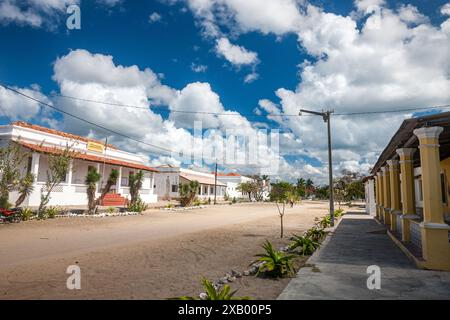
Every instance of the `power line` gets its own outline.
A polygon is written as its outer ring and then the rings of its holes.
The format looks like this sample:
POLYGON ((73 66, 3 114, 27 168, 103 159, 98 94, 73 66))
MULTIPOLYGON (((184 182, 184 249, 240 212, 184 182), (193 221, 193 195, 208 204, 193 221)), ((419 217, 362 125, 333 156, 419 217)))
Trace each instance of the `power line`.
MULTIPOLYGON (((97 124, 91 121, 85 119, 66 111, 35 98, 19 91, 9 87, 0 83, 0 86, 17 94, 34 101, 40 104, 72 117, 80 121, 84 122, 101 129, 102 130, 125 138, 133 141, 139 143, 167 152, 171 154, 180 154, 180 151, 176 151, 145 142, 122 133, 108 128, 102 125, 97 124)), ((214 163, 217 159, 212 159, 206 158, 202 156, 202 161, 206 160, 214 163)), ((221 164, 221 166, 229 168, 233 166, 221 164)), ((260 168, 262 166, 254 166, 260 168)))
MULTIPOLYGON (((173 113, 200 114, 222 116, 233 116, 256 117, 297 117, 299 114, 269 114, 261 115, 249 113, 244 113, 234 112, 230 113, 220 112, 194 111, 185 110, 169 109, 165 107, 159 106, 153 106, 150 108, 133 105, 117 103, 88 99, 65 95, 59 94, 52 94, 55 96, 68 99, 101 104, 114 106, 119 107, 139 109, 146 110, 159 109, 163 109, 173 113)), ((424 107, 416 107, 412 108, 383 110, 377 111, 372 111, 340 113, 335 113, 334 116, 347 116, 370 115, 390 113, 402 113, 414 111, 426 110, 441 109, 450 108, 450 103, 445 105, 440 105, 424 107)), ((306 116, 312 116, 310 115, 303 115, 306 116)))
POLYGON ((170 109, 160 106, 145 107, 133 105, 117 103, 96 100, 83 98, 53 93, 52 95, 57 97, 74 100, 93 103, 108 105, 119 107, 146 110, 159 109, 163 109, 168 111, 172 113, 201 114, 221 116, 234 116, 257 117, 265 117, 269 116, 280 117, 288 117, 299 116, 294 114, 288 115, 280 114, 272 115, 274 114, 261 115, 246 113, 233 112, 229 113, 221 112, 196 111, 170 109))
MULTIPOLYGON (((144 110, 163 109, 171 113, 200 114, 220 116, 232 116, 255 117, 269 118, 272 117, 298 117, 298 114, 270 114, 260 115, 252 113, 226 112, 191 111, 187 110, 168 109, 168 108, 161 106, 144 107, 135 105, 125 104, 77 97, 55 93, 51 93, 51 96, 74 100, 93 103, 113 106, 118 107, 138 109, 144 110)), ((344 113, 346 112, 334 113, 333 116, 349 116, 372 115, 390 113, 401 113, 424 110, 445 109, 450 108, 450 104, 446 104, 444 105, 439 105, 424 107, 420 107, 392 109, 388 109, 377 111, 352 112, 344 113)), ((2 87, 12 89, 5 85, 0 84, 2 87)), ((302 117, 313 115, 307 114, 302 117)), ((30 90, 37 92, 37 90, 31 89, 30 90)))
POLYGON ((378 111, 355 112, 349 113, 336 113, 333 115, 338 116, 347 116, 368 115, 376 114, 397 113, 401 113, 414 111, 427 110, 441 109, 450 108, 450 104, 446 104, 448 105, 441 105, 426 107, 420 107, 401 109, 386 110, 378 111))
POLYGON ((80 121, 84 122, 108 132, 118 135, 130 140, 161 150, 172 153, 180 153, 173 150, 155 145, 139 140, 130 136, 114 130, 108 128, 102 125, 97 124, 61 109, 39 100, 33 97, 23 93, 19 91, 4 85, 0 84, 4 88, 31 100, 32 100, 40 104, 72 117, 80 121))

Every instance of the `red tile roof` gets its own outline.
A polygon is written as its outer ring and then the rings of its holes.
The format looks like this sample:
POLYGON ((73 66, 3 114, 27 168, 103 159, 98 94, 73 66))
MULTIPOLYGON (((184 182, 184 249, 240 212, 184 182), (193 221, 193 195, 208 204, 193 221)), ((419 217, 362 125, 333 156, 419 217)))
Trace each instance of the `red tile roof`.
MULTIPOLYGON (((84 137, 68 133, 44 127, 32 124, 22 121, 17 121, 10 124, 18 126, 28 128, 43 132, 61 136, 66 138, 73 139, 85 142, 92 142, 104 145, 104 142, 93 139, 91 139, 84 137)), ((117 149, 116 147, 110 144, 108 144, 108 148, 117 149)))
POLYGON ((235 177, 241 176, 240 174, 236 173, 217 173, 217 176, 237 176, 235 177))
MULTIPOLYGON (((118 160, 110 159, 78 152, 73 152, 72 155, 73 158, 78 159, 100 163, 103 163, 131 168, 139 170, 150 171, 155 172, 159 172, 159 171, 151 167, 139 164, 118 160)), ((22 146, 37 152, 51 154, 60 154, 63 150, 59 148, 42 146, 23 142, 21 141, 16 142, 22 146)))
MULTIPOLYGON (((200 175, 196 175, 183 172, 180 172, 180 177, 185 179, 189 181, 197 181, 201 184, 211 185, 215 185, 215 178, 213 177, 208 177, 200 175)), ((217 181, 217 185, 220 186, 226 186, 226 185, 219 181, 217 181)))

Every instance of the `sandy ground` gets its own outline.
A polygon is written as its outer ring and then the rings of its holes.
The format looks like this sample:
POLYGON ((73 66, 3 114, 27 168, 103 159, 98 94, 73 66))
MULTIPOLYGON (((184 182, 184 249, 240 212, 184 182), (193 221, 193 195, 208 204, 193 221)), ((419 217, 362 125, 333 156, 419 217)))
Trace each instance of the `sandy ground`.
MULTIPOLYGON (((274 204, 241 204, 218 206, 181 212, 150 210, 141 216, 98 218, 61 218, 53 220, 24 222, 19 224, 0 225, 0 299, 163 299, 183 295, 196 295, 202 291, 200 283, 201 276, 216 280, 232 269, 243 271, 254 258, 255 254, 261 252, 261 245, 267 238, 278 247, 288 243, 287 239, 279 239, 279 218, 274 204), (66 289, 67 267, 77 263, 81 269, 81 290, 70 290, 66 289)), ((285 218, 285 234, 300 233, 313 225, 314 218, 327 213, 327 202, 305 202, 292 208, 287 208, 285 218)), ((287 284, 289 279, 276 280, 262 279, 250 276, 242 278, 232 284, 233 289, 239 289, 238 295, 251 297, 255 299, 275 299, 287 284)))

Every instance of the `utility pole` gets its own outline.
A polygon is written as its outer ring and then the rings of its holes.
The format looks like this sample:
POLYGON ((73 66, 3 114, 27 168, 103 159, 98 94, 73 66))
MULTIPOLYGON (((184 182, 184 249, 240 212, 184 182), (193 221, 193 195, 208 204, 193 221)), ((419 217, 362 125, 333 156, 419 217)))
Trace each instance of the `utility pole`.
POLYGON ((331 118, 331 114, 335 112, 333 111, 319 112, 301 109, 299 113, 300 117, 302 114, 302 112, 320 116, 322 116, 323 120, 327 123, 328 143, 328 156, 329 178, 329 200, 330 220, 331 226, 334 226, 334 199, 333 182, 332 161, 331 130, 331 126, 330 122, 331 118))
POLYGON ((216 198, 217 194, 217 170, 218 168, 217 161, 216 159, 215 170, 215 180, 214 195, 214 204, 217 204, 216 198))

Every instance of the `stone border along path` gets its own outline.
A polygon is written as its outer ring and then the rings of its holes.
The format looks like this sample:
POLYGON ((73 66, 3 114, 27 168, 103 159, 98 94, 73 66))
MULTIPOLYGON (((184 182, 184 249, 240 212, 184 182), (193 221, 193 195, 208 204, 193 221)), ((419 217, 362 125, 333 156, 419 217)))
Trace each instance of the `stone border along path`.
MULTIPOLYGON (((242 272, 237 271, 232 269, 230 273, 226 273, 224 277, 212 282, 213 285, 216 290, 220 290, 222 286, 226 284, 231 283, 244 276, 255 276, 259 269, 259 268, 263 266, 267 262, 260 262, 256 261, 250 265, 248 269, 242 272)), ((284 253, 295 253, 291 250, 289 244, 278 249, 280 251, 284 253)), ((207 300, 207 295, 205 292, 201 292, 198 296, 201 300, 207 300)), ((323 245, 327 238, 325 238, 320 242, 320 246, 323 245)), ((342 217, 336 221, 336 226, 341 222, 342 217)), ((324 231, 328 232, 332 229, 328 228, 325 228, 324 231)), ((308 230, 303 233, 303 237, 304 236, 308 230)))
POLYGON ((446 272, 417 269, 414 264, 394 243, 386 233, 385 227, 380 225, 370 216, 361 211, 352 211, 345 214, 340 222, 327 237, 319 250, 314 253, 303 268, 297 273, 296 278, 292 279, 278 298, 280 300, 343 299, 391 299, 395 300, 408 299, 441 299, 450 300, 450 273, 446 272), (371 274, 366 273, 369 265, 376 265, 380 267, 381 273, 381 289, 368 290, 367 285, 367 279, 371 274))

